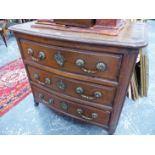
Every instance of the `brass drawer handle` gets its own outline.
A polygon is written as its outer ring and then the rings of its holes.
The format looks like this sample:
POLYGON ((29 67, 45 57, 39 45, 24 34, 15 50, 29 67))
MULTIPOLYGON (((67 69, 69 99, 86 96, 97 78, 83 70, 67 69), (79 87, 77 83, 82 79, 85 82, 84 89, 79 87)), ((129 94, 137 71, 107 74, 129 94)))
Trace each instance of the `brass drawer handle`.
POLYGON ((63 110, 67 111, 69 107, 67 102, 62 101, 61 103, 60 101, 60 106, 63 110))
POLYGON ((50 85, 51 84, 51 80, 49 78, 45 78, 45 83, 46 85, 50 85))
POLYGON ((102 93, 98 91, 96 91, 94 92, 94 96, 89 96, 82 94, 84 93, 84 89, 81 87, 77 87, 76 90, 77 95, 78 94, 83 98, 90 100, 92 100, 102 97, 102 93))
POLYGON ((97 118, 98 116, 98 114, 97 113, 93 113, 92 112, 91 117, 86 117, 88 116, 83 115, 83 110, 79 108, 78 107, 77 112, 80 116, 82 118, 86 120, 93 120, 97 118))
POLYGON ((39 96, 39 97, 43 103, 44 103, 49 105, 54 103, 54 101, 51 97, 47 102, 44 98, 44 95, 40 93, 39 96))
POLYGON ((51 80, 49 78, 45 78, 45 82, 41 82, 39 79, 40 78, 39 75, 40 74, 34 73, 34 78, 39 84, 44 85, 50 85, 51 84, 51 80))
POLYGON ((32 60, 37 62, 45 59, 46 57, 46 56, 44 52, 40 51, 38 55, 38 58, 37 58, 33 56, 34 54, 33 50, 31 49, 33 48, 28 48, 28 54, 31 56, 32 60))
POLYGON ((97 63, 96 66, 96 70, 92 70, 88 69, 85 68, 85 61, 81 59, 77 59, 75 63, 77 67, 78 67, 84 72, 89 74, 93 74, 97 72, 102 72, 106 70, 106 68, 107 68, 105 63, 101 62, 97 63))
POLYGON ((64 64, 65 59, 64 59, 63 55, 59 52, 57 52, 54 56, 54 58, 58 65, 63 66, 64 64))

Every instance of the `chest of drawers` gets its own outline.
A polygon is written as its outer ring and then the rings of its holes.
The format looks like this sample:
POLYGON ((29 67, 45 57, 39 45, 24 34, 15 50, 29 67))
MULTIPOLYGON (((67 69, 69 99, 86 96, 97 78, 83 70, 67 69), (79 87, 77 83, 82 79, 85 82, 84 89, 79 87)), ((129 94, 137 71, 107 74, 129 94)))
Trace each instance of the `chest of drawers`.
POLYGON ((12 26, 10 29, 13 30, 17 40, 21 54, 29 79, 34 97, 35 104, 44 103, 52 109, 64 114, 88 123, 100 126, 108 130, 109 134, 113 134, 116 128, 123 105, 132 73, 135 64, 139 49, 147 45, 145 38, 145 24, 127 24, 125 28, 120 33, 118 36, 107 36, 96 34, 81 33, 39 28, 32 28, 33 21, 29 23, 12 26))

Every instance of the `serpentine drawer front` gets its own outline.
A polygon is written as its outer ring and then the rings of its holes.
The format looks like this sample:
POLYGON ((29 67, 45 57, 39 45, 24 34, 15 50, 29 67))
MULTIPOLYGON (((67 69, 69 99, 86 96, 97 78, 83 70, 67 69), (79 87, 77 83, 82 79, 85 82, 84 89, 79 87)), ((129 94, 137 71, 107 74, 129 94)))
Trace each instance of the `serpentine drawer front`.
POLYGON ((113 98, 114 100, 115 91, 116 91, 114 87, 110 87, 92 84, 84 83, 84 82, 66 78, 61 77, 51 73, 29 66, 28 65, 28 70, 30 77, 31 80, 41 85, 49 88, 53 90, 67 95, 91 102, 93 102, 110 106, 112 106, 113 98))
POLYGON ((147 45, 145 38, 145 24, 138 24, 128 23, 118 36, 108 36, 100 34, 96 34, 64 31, 42 28, 34 28, 35 22, 28 22, 30 23, 21 24, 13 26, 9 29, 13 30, 18 44, 31 86, 34 98, 34 102, 36 106, 40 103, 44 103, 50 108, 68 116, 96 125, 100 126, 109 131, 109 134, 113 134, 117 126, 128 88, 128 85, 130 81, 138 53, 139 49, 147 45))
POLYGON ((30 60, 46 66, 51 67, 65 71, 71 72, 74 73, 83 74, 89 76, 93 76, 102 78, 102 77, 113 80, 117 80, 117 78, 119 73, 121 61, 122 56, 121 55, 102 53, 97 53, 79 50, 70 49, 66 49, 58 47, 48 46, 44 44, 40 44, 28 41, 22 40, 21 42, 22 50, 23 48, 24 59, 30 60))
POLYGON ((72 115, 75 117, 80 118, 78 119, 86 120, 92 123, 98 124, 102 123, 103 126, 107 126, 109 121, 110 113, 109 111, 105 111, 99 110, 95 108, 90 107, 81 105, 64 99, 60 98, 48 93, 47 92, 36 87, 32 86, 32 88, 34 92, 35 97, 38 102, 43 103, 51 107, 52 108, 59 110, 67 114, 72 115))

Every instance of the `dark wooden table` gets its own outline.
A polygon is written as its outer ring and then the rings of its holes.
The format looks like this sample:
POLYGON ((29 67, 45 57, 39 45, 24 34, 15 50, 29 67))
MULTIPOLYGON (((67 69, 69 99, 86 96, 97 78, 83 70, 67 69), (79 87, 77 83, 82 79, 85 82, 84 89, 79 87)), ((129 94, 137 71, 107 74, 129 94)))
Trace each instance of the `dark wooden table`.
POLYGON ((117 126, 128 88, 136 61, 139 50, 147 45, 147 42, 145 36, 145 24, 137 23, 136 24, 132 23, 127 24, 124 29, 120 32, 118 36, 110 36, 98 34, 84 33, 65 31, 43 28, 36 28, 32 27, 36 22, 31 22, 29 23, 16 25, 9 28, 14 32, 14 33, 18 43, 22 58, 24 62, 31 86, 34 97, 34 101, 37 106, 40 102, 45 104, 54 110, 82 121, 100 126, 108 130, 109 134, 113 134, 117 126))

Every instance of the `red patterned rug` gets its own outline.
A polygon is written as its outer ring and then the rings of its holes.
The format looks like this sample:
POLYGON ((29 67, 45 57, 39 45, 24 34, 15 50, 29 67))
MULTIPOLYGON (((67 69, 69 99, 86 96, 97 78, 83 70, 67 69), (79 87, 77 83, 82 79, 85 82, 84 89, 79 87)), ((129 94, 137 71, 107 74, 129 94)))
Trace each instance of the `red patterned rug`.
POLYGON ((2 116, 4 114, 16 105, 28 95, 31 91, 31 90, 23 63, 21 59, 18 59, 0 68, 0 116, 2 116))

